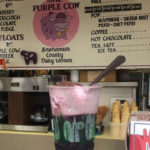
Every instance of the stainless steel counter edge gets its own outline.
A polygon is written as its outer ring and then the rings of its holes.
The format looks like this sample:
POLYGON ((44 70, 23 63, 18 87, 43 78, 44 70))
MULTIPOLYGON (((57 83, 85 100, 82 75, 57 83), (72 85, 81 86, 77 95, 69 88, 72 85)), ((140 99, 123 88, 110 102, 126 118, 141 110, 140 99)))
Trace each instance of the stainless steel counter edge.
POLYGON ((48 132, 48 126, 36 126, 22 125, 6 125, 0 124, 0 130, 11 131, 24 131, 39 132, 44 132, 44 133, 48 132))
POLYGON ((0 91, 13 92, 48 92, 48 87, 50 78, 48 77, 0 77, 0 91))
MULTIPOLYGON (((50 78, 48 77, 0 77, 0 91, 13 92, 48 92, 48 85, 53 84, 49 82, 50 80, 50 78)), ((139 86, 137 82, 101 82, 97 84, 100 84, 104 87, 102 88, 107 88, 124 87, 131 87, 131 88, 139 86)), ((89 85, 90 82, 81 82, 79 83, 89 85)))

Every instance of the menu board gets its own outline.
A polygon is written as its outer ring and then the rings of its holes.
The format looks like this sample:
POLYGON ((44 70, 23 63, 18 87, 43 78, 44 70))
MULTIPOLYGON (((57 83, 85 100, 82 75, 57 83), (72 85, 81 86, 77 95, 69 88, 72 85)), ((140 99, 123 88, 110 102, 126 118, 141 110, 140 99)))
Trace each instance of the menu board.
POLYGON ((100 69, 105 68, 117 55, 124 55, 126 58, 126 62, 119 68, 150 68, 150 8, 149 10, 150 0, 44 0, 0 0, 0 57, 5 59, 7 69, 100 69))

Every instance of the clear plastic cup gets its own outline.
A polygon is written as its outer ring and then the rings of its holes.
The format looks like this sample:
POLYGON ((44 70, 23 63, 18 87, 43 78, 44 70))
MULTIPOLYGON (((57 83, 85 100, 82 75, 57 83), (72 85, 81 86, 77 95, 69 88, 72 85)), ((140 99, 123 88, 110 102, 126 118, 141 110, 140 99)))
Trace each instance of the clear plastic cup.
POLYGON ((84 85, 86 86, 76 85, 74 86, 49 86, 49 90, 50 100, 52 110, 54 126, 55 148, 57 150, 92 150, 94 149, 95 129, 95 119, 97 112, 100 94, 101 85, 90 86, 84 85))

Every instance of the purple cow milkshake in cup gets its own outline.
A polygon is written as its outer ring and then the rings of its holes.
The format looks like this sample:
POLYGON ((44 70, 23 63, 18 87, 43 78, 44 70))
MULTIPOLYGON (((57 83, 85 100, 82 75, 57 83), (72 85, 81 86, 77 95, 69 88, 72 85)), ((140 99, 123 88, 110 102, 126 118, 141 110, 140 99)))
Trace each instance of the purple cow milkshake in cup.
POLYGON ((95 118, 97 111, 99 100, 101 86, 97 85, 92 86, 75 84, 71 82, 65 82, 58 85, 49 86, 49 90, 50 100, 52 111, 54 122, 54 128, 55 146, 56 150, 93 150, 94 146, 95 132, 95 118))

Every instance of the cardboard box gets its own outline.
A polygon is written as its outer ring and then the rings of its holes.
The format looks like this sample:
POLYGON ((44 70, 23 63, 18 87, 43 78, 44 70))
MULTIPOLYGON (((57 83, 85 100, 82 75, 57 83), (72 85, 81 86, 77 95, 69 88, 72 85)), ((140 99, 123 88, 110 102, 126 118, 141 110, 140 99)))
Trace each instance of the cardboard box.
POLYGON ((150 150, 150 112, 146 112, 143 111, 139 112, 134 112, 131 114, 129 127, 129 150, 150 150))
MULTIPOLYGON (((94 80, 102 71, 80 71, 80 82, 90 82, 94 80)), ((113 71, 111 72, 104 77, 101 81, 102 82, 115 82, 116 80, 116 71, 113 71)))

